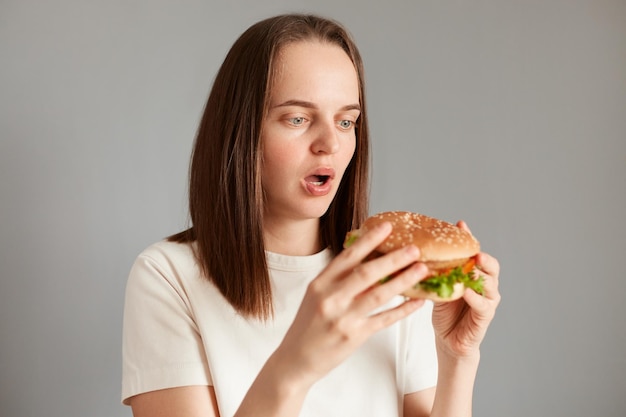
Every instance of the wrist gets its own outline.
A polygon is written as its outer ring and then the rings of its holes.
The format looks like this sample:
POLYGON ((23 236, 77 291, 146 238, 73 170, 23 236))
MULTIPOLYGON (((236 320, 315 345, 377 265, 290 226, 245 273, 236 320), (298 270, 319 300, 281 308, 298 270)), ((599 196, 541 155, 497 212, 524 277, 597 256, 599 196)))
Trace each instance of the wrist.
POLYGON ((452 351, 444 347, 437 346, 437 355, 440 362, 442 361, 454 364, 463 365, 475 365, 477 366, 480 361, 480 350, 477 350, 469 352, 464 352, 461 354, 452 351))
POLYGON ((289 360, 289 355, 285 356, 281 355, 280 351, 275 351, 268 359, 248 391, 235 416, 276 417, 298 416, 305 398, 312 384, 297 367, 289 360))
POLYGON ((470 348, 466 348, 462 346, 452 346, 440 338, 436 338, 436 348, 439 359, 441 359, 453 362, 464 363, 472 364, 471 363, 480 361, 480 347, 470 348))
POLYGON ((458 377, 466 381, 473 380, 477 373, 480 361, 480 352, 478 349, 460 354, 452 351, 445 347, 438 344, 437 347, 437 351, 439 375, 445 375, 455 379, 458 377))
POLYGON ((262 371, 269 373, 268 378, 272 380, 273 384, 276 388, 276 395, 286 395, 290 397, 296 396, 300 396, 304 397, 316 380, 308 375, 298 362, 293 360, 288 352, 285 355, 279 347, 268 359, 262 371))
POLYGON ((472 416, 473 389, 480 359, 480 352, 477 350, 460 355, 438 345, 437 347, 438 361, 438 380, 435 399, 432 411, 431 416, 472 416))

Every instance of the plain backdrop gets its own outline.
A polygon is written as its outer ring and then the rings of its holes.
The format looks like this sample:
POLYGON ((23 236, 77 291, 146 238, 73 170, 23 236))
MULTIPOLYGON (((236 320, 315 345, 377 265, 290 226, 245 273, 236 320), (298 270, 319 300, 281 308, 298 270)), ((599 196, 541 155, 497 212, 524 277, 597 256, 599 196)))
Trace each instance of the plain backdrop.
POLYGON ((321 1, 12 0, 0 0, 0 417, 130 416, 130 410, 120 404, 122 306, 126 279, 132 261, 145 246, 187 226, 186 187, 188 161, 196 128, 215 72, 237 36, 256 20, 278 13, 296 11, 320 13, 343 22, 355 36, 364 56, 374 152, 371 212, 394 209, 418 211, 452 221, 466 219, 484 249, 500 259, 503 301, 482 348, 482 359, 475 390, 475 415, 483 417, 562 416, 626 416, 626 308, 623 264, 626 254, 626 4, 621 0, 321 1))

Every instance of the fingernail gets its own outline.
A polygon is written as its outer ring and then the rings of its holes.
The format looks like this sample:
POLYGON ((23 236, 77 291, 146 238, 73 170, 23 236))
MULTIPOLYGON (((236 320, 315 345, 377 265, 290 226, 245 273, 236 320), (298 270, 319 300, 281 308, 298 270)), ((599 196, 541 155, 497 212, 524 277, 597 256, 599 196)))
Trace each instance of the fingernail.
POLYGON ((426 267, 423 263, 417 262, 412 267, 414 272, 419 275, 425 274, 427 272, 427 268, 426 267))
POLYGON ((391 226, 392 227, 390 222, 385 222, 376 226, 375 230, 382 232, 391 230, 391 226))
POLYGON ((416 257, 419 256, 419 250, 416 246, 412 245, 410 245, 406 247, 405 248, 406 253, 412 257, 416 257))

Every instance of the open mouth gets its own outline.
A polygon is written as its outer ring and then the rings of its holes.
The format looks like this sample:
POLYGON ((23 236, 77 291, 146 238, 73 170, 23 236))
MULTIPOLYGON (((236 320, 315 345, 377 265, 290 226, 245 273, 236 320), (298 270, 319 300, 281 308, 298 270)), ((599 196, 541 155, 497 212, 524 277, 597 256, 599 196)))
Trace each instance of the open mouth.
POLYGON ((310 172, 309 175, 304 178, 304 185, 307 192, 314 196, 325 196, 333 190, 332 183, 335 177, 335 171, 331 168, 322 167, 310 172))
POLYGON ((326 175, 315 175, 311 176, 307 179, 310 183, 314 185, 319 186, 323 185, 329 181, 330 176, 326 175))

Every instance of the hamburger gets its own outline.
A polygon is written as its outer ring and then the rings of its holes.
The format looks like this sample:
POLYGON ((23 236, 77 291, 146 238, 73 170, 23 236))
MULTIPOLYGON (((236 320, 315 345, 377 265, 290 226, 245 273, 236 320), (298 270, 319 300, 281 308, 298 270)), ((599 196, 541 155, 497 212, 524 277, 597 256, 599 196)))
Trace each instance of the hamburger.
MULTIPOLYGON (((480 244, 472 234, 451 223, 421 214, 404 211, 390 211, 378 213, 366 219, 361 227, 347 233, 343 248, 349 247, 364 233, 383 222, 391 222, 392 230, 388 237, 367 258, 372 259, 405 246, 412 244, 419 248, 420 254, 418 261, 424 263, 429 271, 429 275, 401 294, 407 297, 429 299, 440 302, 448 302, 461 298, 467 287, 482 295, 483 292, 483 278, 475 275, 475 258, 480 250, 480 244)), ((381 278, 381 284, 394 277, 393 276, 381 278)))

